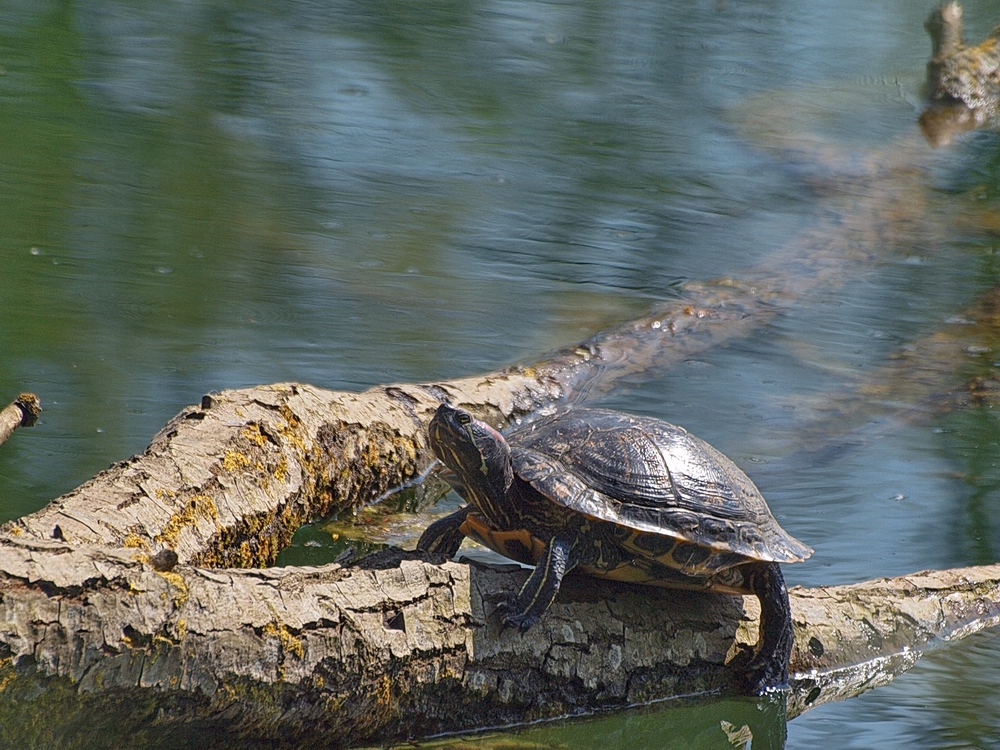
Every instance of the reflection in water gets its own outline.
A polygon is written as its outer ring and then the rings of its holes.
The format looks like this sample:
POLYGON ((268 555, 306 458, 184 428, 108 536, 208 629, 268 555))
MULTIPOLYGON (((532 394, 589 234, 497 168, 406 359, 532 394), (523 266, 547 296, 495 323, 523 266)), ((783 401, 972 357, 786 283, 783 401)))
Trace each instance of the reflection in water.
POLYGON ((546 723, 508 735, 487 735, 457 739, 447 738, 437 742, 422 743, 417 746, 445 750, 519 750, 581 747, 604 748, 611 750, 728 750, 780 750, 785 747, 786 736, 784 698, 780 694, 757 699, 729 699, 687 704, 675 701, 604 717, 596 717, 569 722, 546 723))
POLYGON ((987 121, 980 110, 972 109, 960 103, 955 104, 931 104, 921 114, 919 118, 919 124, 928 140, 935 146, 948 146, 958 135, 983 127, 987 121))

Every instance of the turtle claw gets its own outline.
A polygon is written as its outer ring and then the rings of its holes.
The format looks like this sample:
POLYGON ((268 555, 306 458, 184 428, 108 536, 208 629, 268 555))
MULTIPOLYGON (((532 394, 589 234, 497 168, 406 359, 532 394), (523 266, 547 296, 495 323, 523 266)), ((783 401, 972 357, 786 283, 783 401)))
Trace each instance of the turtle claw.
POLYGON ((747 648, 729 662, 729 666, 739 675, 738 682, 741 687, 747 694, 761 696, 779 691, 788 687, 787 673, 780 664, 768 659, 748 648, 747 648))
POLYGON ((525 611, 518 604, 518 598, 515 594, 506 593, 491 598, 495 603, 495 611, 500 617, 501 629, 516 628, 521 634, 525 632, 541 618, 525 611))
POLYGON ((514 627, 521 633, 525 633, 529 629, 541 618, 535 617, 520 613, 514 612, 509 614, 505 614, 502 618, 501 623, 503 628, 514 627))
POLYGON ((767 665, 763 665, 757 669, 747 673, 743 683, 746 687, 748 693, 752 695, 762 696, 782 691, 788 688, 787 681, 782 682, 777 674, 767 665))
POLYGON ((766 660, 759 656, 752 660, 748 666, 746 677, 748 688, 755 695, 765 695, 789 688, 788 677, 788 669, 774 660, 766 660))

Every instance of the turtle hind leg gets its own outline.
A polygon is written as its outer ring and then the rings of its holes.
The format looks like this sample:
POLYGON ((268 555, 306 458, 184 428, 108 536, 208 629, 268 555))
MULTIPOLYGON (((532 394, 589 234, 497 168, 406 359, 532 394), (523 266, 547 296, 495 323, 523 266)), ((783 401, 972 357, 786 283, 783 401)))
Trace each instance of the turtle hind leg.
POLYGON ((449 558, 455 556, 465 537, 460 529, 471 509, 468 505, 453 513, 438 520, 427 527, 417 542, 416 549, 429 553, 442 554, 449 558))
POLYGON ((502 623, 504 627, 513 626, 524 632, 537 622, 552 603, 560 587, 564 575, 575 566, 572 555, 574 543, 570 536, 558 535, 550 540, 536 566, 516 597, 500 603, 497 608, 502 615, 502 623))
POLYGON ((747 665, 746 684, 751 692, 758 695, 787 687, 789 662, 794 640, 794 633, 787 589, 778 563, 758 563, 749 575, 753 590, 761 603, 761 615, 758 642, 753 656, 747 665))

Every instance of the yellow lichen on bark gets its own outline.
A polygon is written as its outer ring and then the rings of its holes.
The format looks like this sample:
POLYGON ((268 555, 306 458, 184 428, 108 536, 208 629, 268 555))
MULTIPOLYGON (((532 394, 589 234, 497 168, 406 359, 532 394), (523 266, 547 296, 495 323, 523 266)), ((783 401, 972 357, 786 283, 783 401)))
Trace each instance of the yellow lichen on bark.
POLYGON ((219 516, 218 510, 213 499, 207 495, 194 495, 183 508, 172 516, 155 539, 171 549, 175 548, 177 540, 183 529, 192 526, 196 526, 199 520, 210 520, 217 523, 219 516))
POLYGON ((288 479, 289 469, 287 459, 283 456, 272 472, 272 476, 278 481, 284 483, 288 479))
POLYGON ((262 447, 269 442, 268 438, 261 432, 260 427, 257 423, 253 423, 245 426, 241 431, 242 436, 259 447, 262 447))
POLYGON ((149 549, 148 542, 143 538, 133 532, 128 534, 122 542, 122 546, 128 548, 149 549))
POLYGON ((171 571, 156 571, 154 572, 165 580, 178 591, 173 598, 174 607, 179 608, 188 600, 190 593, 189 589, 183 577, 178 573, 171 571))
POLYGON ((242 453, 232 450, 226 450, 223 459, 223 468, 230 473, 235 473, 251 465, 250 459, 242 453))
POLYGON ((300 640, 293 635, 286 625, 281 623, 276 620, 272 620, 263 627, 262 634, 264 637, 271 636, 276 637, 279 641, 284 651, 292 654, 300 659, 304 657, 304 649, 300 640))

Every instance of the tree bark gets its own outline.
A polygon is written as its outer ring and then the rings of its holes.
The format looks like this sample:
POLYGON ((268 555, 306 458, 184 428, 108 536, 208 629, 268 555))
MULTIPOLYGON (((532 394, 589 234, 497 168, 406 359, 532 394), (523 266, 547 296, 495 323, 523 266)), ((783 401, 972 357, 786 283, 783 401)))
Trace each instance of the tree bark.
MULTIPOLYGON (((352 567, 274 568, 263 570, 213 570, 180 565, 168 571, 154 568, 139 553, 45 542, 7 542, 0 551, 4 656, 0 663, 0 737, 8 747, 110 746, 126 732, 133 747, 180 747, 190 732, 212 731, 214 747, 238 747, 254 740, 275 747, 340 747, 540 719, 734 687, 734 672, 724 664, 738 644, 755 641, 757 609, 755 599, 654 590, 572 576, 541 623, 525 635, 499 629, 490 598, 521 585, 526 572, 516 567, 419 560, 415 554, 389 550, 352 567)), ((790 713, 861 690, 911 665, 923 644, 961 637, 1000 620, 1000 565, 925 573, 846 586, 791 590, 796 635, 790 713)))

